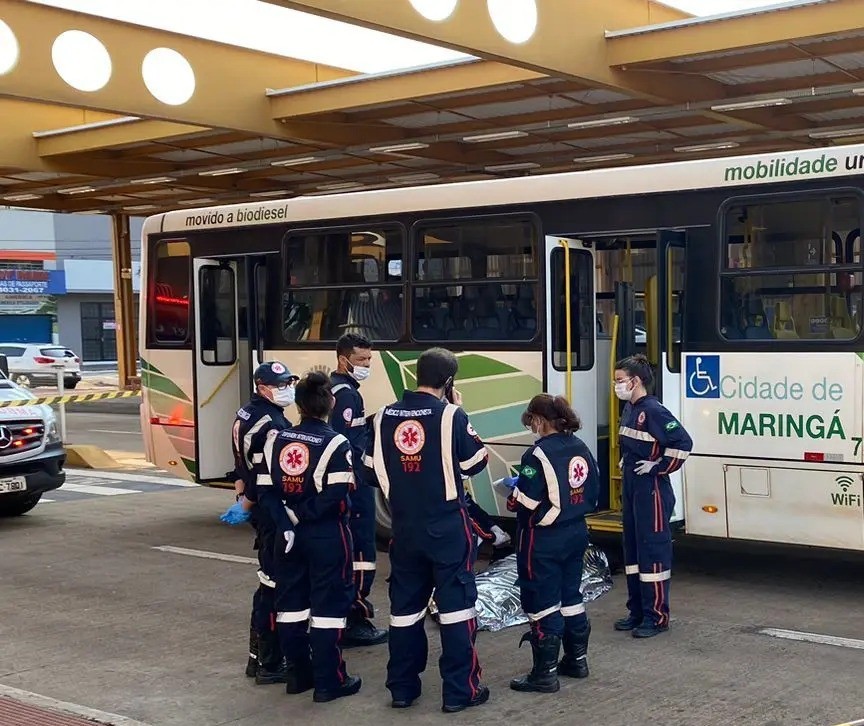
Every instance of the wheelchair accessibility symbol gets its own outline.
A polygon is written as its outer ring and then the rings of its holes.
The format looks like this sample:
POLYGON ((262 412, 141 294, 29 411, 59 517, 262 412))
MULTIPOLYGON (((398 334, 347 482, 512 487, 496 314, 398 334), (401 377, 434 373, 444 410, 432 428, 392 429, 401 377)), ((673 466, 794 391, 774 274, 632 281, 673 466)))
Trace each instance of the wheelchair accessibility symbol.
POLYGON ((686 397, 691 398, 720 398, 720 358, 716 355, 709 355, 705 356, 688 356, 686 366, 686 376, 687 380, 686 397))

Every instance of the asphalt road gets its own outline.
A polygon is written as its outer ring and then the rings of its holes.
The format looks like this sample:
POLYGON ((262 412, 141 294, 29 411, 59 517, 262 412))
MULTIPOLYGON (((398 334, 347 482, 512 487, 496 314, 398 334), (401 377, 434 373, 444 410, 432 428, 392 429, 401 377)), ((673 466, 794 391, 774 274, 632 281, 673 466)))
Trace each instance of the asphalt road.
POLYGON ((105 413, 104 409, 97 412, 66 412, 67 429, 66 444, 88 444, 100 446, 102 449, 136 453, 143 452, 143 443, 141 435, 140 420, 136 414, 128 413, 105 413))
MULTIPOLYGON (((531 654, 516 647, 522 628, 478 635, 478 649, 492 697, 488 705, 448 719, 440 713, 437 628, 429 622, 430 650, 423 697, 409 713, 391 711, 384 683, 386 647, 345 652, 349 670, 364 677, 363 690, 352 699, 315 706, 308 695, 289 697, 277 686, 257 687, 244 677, 250 600, 257 583, 248 530, 222 526, 216 516, 230 504, 230 492, 193 487, 148 485, 134 473, 72 474, 69 481, 83 494, 104 487, 106 495, 42 503, 28 516, 0 522, 3 610, 0 620, 0 687, 11 687, 133 718, 154 726, 274 726, 302 722, 338 726, 458 723, 509 725, 536 724, 730 726, 829 726, 864 715, 859 681, 864 655, 864 589, 860 560, 850 564, 829 560, 810 561, 791 554, 758 557, 689 551, 678 558, 672 587, 673 619, 671 632, 643 643, 611 630, 614 619, 624 614, 624 581, 619 575, 612 591, 588 606, 593 625, 589 680, 565 682, 560 693, 549 696, 518 695, 507 688, 509 678, 528 666, 531 654), (850 640, 806 642, 807 633, 850 640)), ((382 556, 372 598, 386 623, 386 557, 382 556)))

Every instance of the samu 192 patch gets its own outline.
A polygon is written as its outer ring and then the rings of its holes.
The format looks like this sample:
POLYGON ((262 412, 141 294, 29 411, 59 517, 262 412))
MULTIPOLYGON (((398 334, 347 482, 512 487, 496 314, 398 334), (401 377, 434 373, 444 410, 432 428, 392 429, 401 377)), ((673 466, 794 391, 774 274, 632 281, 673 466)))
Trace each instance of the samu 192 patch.
POLYGON ((521 474, 527 478, 532 478, 536 475, 537 471, 533 468, 529 466, 526 466, 521 469, 521 474))
POLYGON ((673 420, 674 421, 669 421, 665 426, 665 430, 667 431, 671 431, 679 427, 679 423, 678 422, 673 420))

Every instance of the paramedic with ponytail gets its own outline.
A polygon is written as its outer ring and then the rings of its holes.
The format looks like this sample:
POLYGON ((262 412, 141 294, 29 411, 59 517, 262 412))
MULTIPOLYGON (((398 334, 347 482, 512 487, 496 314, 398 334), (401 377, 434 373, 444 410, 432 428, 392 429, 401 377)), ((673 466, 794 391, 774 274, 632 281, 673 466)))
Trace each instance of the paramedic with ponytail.
POLYGON ((644 355, 635 355, 617 362, 614 374, 614 388, 617 398, 627 402, 620 419, 619 440, 623 481, 622 503, 624 560, 628 591, 627 607, 630 615, 615 622, 615 630, 630 631, 636 638, 648 638, 667 630, 669 625, 669 594, 672 559, 672 539, 670 523, 676 500, 668 475, 681 468, 692 449, 692 440, 680 423, 656 398, 648 393, 654 380, 651 368, 644 355))

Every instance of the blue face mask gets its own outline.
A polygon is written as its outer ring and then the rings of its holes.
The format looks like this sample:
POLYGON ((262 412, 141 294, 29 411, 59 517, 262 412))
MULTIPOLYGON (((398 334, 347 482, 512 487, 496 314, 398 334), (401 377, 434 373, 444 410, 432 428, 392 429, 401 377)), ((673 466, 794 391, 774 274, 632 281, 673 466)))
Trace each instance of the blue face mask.
POLYGON ((273 402, 277 405, 284 408, 295 403, 295 388, 292 386, 288 386, 284 388, 276 388, 272 389, 273 398, 273 402))

